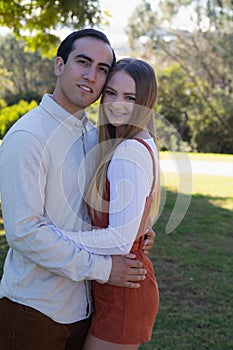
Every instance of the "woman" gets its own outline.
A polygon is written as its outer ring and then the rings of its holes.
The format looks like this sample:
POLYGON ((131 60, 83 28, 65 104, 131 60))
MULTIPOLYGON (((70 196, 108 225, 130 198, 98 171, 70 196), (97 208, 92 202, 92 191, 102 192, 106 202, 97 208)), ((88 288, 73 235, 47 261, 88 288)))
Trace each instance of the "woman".
POLYGON ((86 197, 92 219, 93 226, 97 227, 95 238, 95 230, 88 235, 80 235, 79 239, 85 249, 103 254, 126 254, 130 251, 133 252, 147 270, 147 276, 138 289, 130 290, 129 288, 117 287, 106 284, 93 283, 93 290, 95 309, 90 329, 83 350, 136 350, 141 343, 149 341, 151 337, 154 322, 157 314, 159 302, 159 292, 152 265, 149 259, 144 253, 142 249, 145 227, 152 223, 158 212, 160 198, 159 193, 158 156, 153 119, 153 108, 155 104, 157 95, 157 87, 155 74, 151 66, 142 60, 126 58, 117 62, 111 72, 105 87, 101 102, 99 126, 99 143, 98 147, 99 159, 95 174, 89 186, 86 197), (112 229, 112 237, 99 234, 98 228, 105 228, 112 229))
POLYGON ((93 282, 93 291, 95 308, 90 329, 84 345, 83 350, 136 350, 141 343, 150 341, 154 322, 158 311, 159 301, 159 294, 152 264, 143 249, 146 228, 152 224, 158 213, 160 196, 158 156, 155 133, 153 108, 155 104, 157 95, 157 86, 155 74, 153 68, 145 62, 137 59, 126 58, 117 62, 113 68, 106 83, 101 101, 99 123, 98 162, 95 173, 86 193, 86 200, 92 220, 93 230, 82 232, 66 232, 67 237, 75 241, 78 246, 92 253, 104 255, 115 255, 133 253, 147 271, 146 279, 138 284, 139 288, 131 289, 93 282))

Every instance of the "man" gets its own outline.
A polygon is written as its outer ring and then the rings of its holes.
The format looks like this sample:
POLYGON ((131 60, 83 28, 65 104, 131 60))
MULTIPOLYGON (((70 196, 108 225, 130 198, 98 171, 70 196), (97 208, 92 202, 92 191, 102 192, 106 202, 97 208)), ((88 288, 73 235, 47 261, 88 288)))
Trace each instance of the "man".
POLYGON ((103 256, 90 254, 78 248, 72 240, 61 231, 52 229, 54 227, 64 231, 85 231, 91 229, 89 216, 82 196, 94 168, 94 147, 97 141, 95 128, 87 118, 84 109, 98 99, 110 70, 115 61, 115 55, 106 36, 101 32, 91 29, 84 29, 71 34, 60 45, 55 62, 55 72, 57 80, 53 95, 45 95, 39 106, 22 117, 11 129, 2 142, 0 157, 0 186, 5 230, 10 247, 6 260, 0 288, 0 350, 46 350, 81 349, 89 326, 93 309, 90 282, 92 280, 133 288, 139 287, 139 282, 145 278, 145 271, 139 261, 121 256, 103 256))

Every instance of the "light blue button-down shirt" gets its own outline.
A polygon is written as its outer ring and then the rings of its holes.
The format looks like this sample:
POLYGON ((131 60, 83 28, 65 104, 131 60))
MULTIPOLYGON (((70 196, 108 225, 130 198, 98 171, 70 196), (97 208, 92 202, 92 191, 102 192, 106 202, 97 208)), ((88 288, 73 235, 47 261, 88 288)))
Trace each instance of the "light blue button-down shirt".
POLYGON ((90 220, 82 195, 89 180, 92 175, 95 164, 95 148, 97 140, 96 128, 88 120, 85 114, 81 120, 71 115, 55 102, 49 95, 45 95, 37 108, 31 111, 14 124, 3 140, 0 150, 0 188, 5 229, 10 248, 5 262, 4 271, 0 287, 0 297, 7 297, 12 300, 32 307, 47 315, 54 320, 61 323, 71 323, 88 317, 93 310, 90 280, 94 279, 105 282, 109 279, 112 263, 110 256, 103 256, 91 254, 79 248, 74 241, 63 235, 62 231, 80 231, 90 230, 90 220), (50 225, 57 227, 61 231, 52 229, 50 225))

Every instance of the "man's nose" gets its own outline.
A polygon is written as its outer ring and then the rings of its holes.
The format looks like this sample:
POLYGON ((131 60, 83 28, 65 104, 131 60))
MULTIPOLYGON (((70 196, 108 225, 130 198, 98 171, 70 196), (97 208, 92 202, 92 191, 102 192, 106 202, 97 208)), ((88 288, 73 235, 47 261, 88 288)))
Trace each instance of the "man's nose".
POLYGON ((97 77, 96 70, 94 67, 91 67, 85 72, 84 77, 85 79, 91 81, 91 82, 95 82, 96 80, 96 75, 97 77))

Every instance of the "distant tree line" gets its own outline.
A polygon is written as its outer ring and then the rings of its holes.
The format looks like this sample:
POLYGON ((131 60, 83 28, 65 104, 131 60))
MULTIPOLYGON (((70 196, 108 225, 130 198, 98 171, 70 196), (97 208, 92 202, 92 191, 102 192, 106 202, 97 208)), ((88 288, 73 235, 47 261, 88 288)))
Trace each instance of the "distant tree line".
POLYGON ((152 10, 151 3, 144 0, 135 10, 128 21, 127 32, 132 54, 149 60, 154 66, 158 74, 159 86, 159 94, 158 105, 159 111, 170 122, 175 126, 182 138, 193 151, 221 153, 233 153, 233 37, 233 2, 229 0, 215 0, 199 1, 183 0, 175 1, 165 0, 159 1, 158 8, 152 10))
MULTIPOLYGON (((156 118, 156 126, 159 134, 166 140, 165 145, 171 149, 176 150, 180 149, 179 140, 191 151, 200 152, 223 153, 233 153, 233 35, 233 0, 212 0, 202 1, 181 0, 177 1, 165 0, 158 1, 158 7, 153 9, 150 1, 142 0, 129 19, 127 27, 127 33, 132 56, 144 58, 154 66, 157 75, 159 88, 158 101, 155 111, 157 117, 162 115, 167 122, 166 126, 160 118, 156 118), (192 28, 181 28, 181 23, 184 19, 192 28), (180 136, 178 140, 175 134, 180 136)), ((40 101, 43 94, 52 92, 54 84, 53 64, 55 37, 53 41, 50 31, 61 24, 78 27, 88 24, 103 23, 103 15, 100 10, 98 1, 84 0, 79 2, 80 7, 79 12, 70 2, 56 1, 58 9, 58 16, 50 24, 49 19, 53 1, 47 9, 42 9, 43 1, 37 0, 37 6, 41 7, 41 12, 27 6, 25 1, 18 0, 18 14, 11 26, 15 34, 0 38, 0 138, 2 138, 11 125, 28 110, 40 101), (34 28, 36 35, 26 37, 21 35, 25 18, 31 18, 27 24, 28 30, 33 29, 33 23, 38 19, 37 24, 34 28), (66 10, 64 17, 60 16, 65 5, 66 10), (47 45, 41 45, 44 38, 47 45), (29 47, 33 47, 34 51, 30 51, 29 47), (90 17, 94 12, 96 17, 90 17), (88 3, 90 7, 87 13, 88 3)), ((0 7, 0 25, 10 26, 9 18, 14 16, 14 11, 7 0, 3 0, 0 7), (9 16, 4 16, 3 10, 9 12, 9 16)), ((97 118, 91 110, 92 119, 97 118)))
POLYGON ((53 60, 47 58, 43 58, 38 50, 34 51, 25 51, 26 44, 24 40, 16 40, 15 36, 11 34, 4 37, 0 37, 0 78, 1 82, 0 87, 0 137, 1 139, 15 121, 32 108, 36 106, 44 93, 48 93, 53 91, 55 80, 53 72, 53 60))

